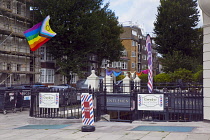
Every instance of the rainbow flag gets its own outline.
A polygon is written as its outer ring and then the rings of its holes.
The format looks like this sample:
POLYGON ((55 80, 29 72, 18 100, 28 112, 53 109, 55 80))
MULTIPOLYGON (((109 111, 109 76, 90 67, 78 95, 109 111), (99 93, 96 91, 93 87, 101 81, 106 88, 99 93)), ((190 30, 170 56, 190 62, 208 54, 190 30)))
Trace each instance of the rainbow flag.
POLYGON ((51 40, 49 39, 53 37, 57 34, 50 28, 49 22, 50 18, 50 16, 47 16, 44 20, 44 21, 39 23, 35 25, 31 28, 25 31, 24 34, 29 44, 30 48, 31 51, 35 51, 44 44, 48 41, 51 40))

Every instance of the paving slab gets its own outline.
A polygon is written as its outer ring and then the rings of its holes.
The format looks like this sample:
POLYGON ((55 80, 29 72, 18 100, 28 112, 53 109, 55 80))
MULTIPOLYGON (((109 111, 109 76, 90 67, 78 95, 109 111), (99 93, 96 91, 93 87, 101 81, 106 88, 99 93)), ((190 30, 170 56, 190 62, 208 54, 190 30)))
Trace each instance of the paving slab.
MULTIPOLYGON (((210 140, 210 123, 201 121, 197 122, 157 122, 139 121, 135 121, 131 123, 125 122, 111 122, 103 121, 95 122, 94 126, 97 129, 93 132, 81 132, 81 127, 83 126, 81 122, 75 122, 71 124, 68 123, 66 127, 54 129, 42 129, 38 128, 32 129, 16 129, 22 127, 29 125, 33 125, 35 123, 31 123, 27 120, 33 119, 34 122, 37 119, 29 117, 29 112, 25 111, 21 112, 17 111, 17 113, 9 113, 5 115, 0 114, 0 139, 7 140, 46 140, 90 140, 154 140, 210 140), (196 127, 192 131, 188 132, 178 132, 156 131, 131 131, 135 128, 140 126, 165 127, 165 126, 172 127, 196 127)), ((37 125, 43 124, 48 125, 64 125, 65 120, 59 121, 58 119, 56 123, 48 119, 41 119, 43 123, 37 125)), ((71 120, 67 120, 68 122, 71 120)))

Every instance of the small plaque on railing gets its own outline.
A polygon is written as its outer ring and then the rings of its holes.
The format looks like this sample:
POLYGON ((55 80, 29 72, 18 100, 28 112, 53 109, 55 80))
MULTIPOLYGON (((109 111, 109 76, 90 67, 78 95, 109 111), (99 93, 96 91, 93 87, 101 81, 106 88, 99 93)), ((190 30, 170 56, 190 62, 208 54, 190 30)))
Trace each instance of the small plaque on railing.
POLYGON ((164 95, 162 94, 138 94, 138 110, 164 110, 164 95))
POLYGON ((40 92, 39 95, 39 107, 42 108, 59 108, 59 93, 46 93, 40 92))

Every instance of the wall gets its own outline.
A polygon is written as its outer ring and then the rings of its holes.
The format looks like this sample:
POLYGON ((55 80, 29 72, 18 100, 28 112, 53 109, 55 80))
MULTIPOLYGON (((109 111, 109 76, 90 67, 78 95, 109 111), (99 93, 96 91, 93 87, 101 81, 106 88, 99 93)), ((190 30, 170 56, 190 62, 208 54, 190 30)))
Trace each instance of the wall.
POLYGON ((203 103, 204 109, 203 107, 204 115, 204 120, 210 120, 210 1, 208 0, 199 0, 199 5, 202 10, 203 18, 203 32, 204 36, 203 43, 204 44, 203 47, 203 83, 204 93, 203 91, 204 97, 204 105, 203 103))

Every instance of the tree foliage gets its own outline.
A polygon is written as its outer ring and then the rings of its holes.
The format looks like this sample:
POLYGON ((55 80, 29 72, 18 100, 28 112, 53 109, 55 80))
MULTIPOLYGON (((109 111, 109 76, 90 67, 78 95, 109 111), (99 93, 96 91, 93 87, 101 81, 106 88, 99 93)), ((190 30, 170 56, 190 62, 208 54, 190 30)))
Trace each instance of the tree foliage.
POLYGON ((178 68, 185 68, 190 70, 194 69, 193 65, 202 64, 202 42, 201 44, 202 38, 202 29, 196 29, 199 19, 199 13, 197 7, 197 0, 160 0, 160 5, 158 8, 158 12, 154 26, 155 26, 154 31, 156 35, 155 42, 159 45, 155 48, 162 56, 162 61, 165 68, 166 72, 170 71, 172 72, 178 68), (191 60, 195 63, 188 62, 187 61, 191 60))
POLYGON ((39 21, 43 20, 49 14, 51 18, 50 23, 51 29, 57 33, 57 34, 54 38, 49 41, 48 45, 49 49, 49 53, 51 53, 55 59, 56 63, 59 67, 59 71, 69 79, 69 73, 71 72, 80 74, 84 68, 88 66, 89 55, 93 54, 98 56, 98 62, 105 58, 116 60, 120 60, 121 52, 124 48, 119 40, 119 36, 122 31, 122 27, 118 25, 117 17, 115 15, 112 11, 108 9, 108 3, 102 8, 102 0, 36 0, 33 7, 34 11, 35 19, 39 21))
POLYGON ((123 75, 120 75, 116 77, 116 81, 122 80, 127 76, 123 75))
POLYGON ((173 72, 175 73, 170 73, 172 81, 175 82, 176 82, 180 79, 182 79, 182 82, 192 82, 193 80, 193 75, 192 71, 185 69, 179 68, 181 69, 179 69, 175 71, 173 72))
POLYGON ((196 60, 188 56, 186 56, 179 51, 176 52, 175 51, 172 55, 170 54, 166 54, 165 57, 159 58, 159 60, 160 60, 163 67, 164 68, 162 68, 164 72, 169 73, 169 72, 173 72, 178 69, 181 68, 189 69, 191 70, 195 67, 196 67, 195 63, 194 63, 196 60))
POLYGON ((172 81, 170 76, 171 75, 166 73, 163 73, 159 74, 155 76, 154 77, 154 82, 158 83, 162 83, 171 82, 172 81))
POLYGON ((203 81, 203 70, 201 70, 193 74, 193 80, 194 82, 198 82, 202 83, 203 81))
POLYGON ((143 74, 138 77, 140 78, 142 83, 144 83, 148 82, 148 74, 143 74))

